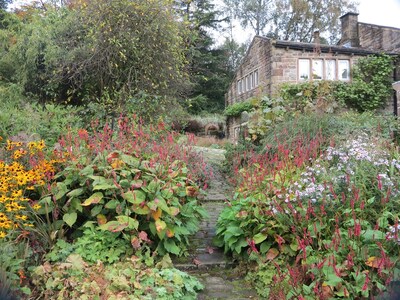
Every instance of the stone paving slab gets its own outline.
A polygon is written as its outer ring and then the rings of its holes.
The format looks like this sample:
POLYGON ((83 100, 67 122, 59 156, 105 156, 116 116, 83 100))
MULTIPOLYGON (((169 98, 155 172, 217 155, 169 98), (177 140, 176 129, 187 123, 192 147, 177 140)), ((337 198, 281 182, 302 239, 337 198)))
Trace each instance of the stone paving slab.
POLYGON ((223 300, 227 299, 232 300, 259 299, 252 286, 247 282, 242 279, 230 279, 211 272, 209 273, 204 273, 200 274, 199 272, 195 273, 193 272, 190 274, 197 277, 201 281, 205 288, 202 292, 200 292, 197 299, 200 300, 223 300))
POLYGON ((188 257, 173 259, 174 266, 180 269, 187 271, 198 278, 206 288, 198 296, 198 300, 213 300, 226 299, 230 300, 259 299, 251 286, 241 278, 231 278, 229 275, 236 264, 229 258, 225 257, 223 250, 214 247, 212 241, 215 236, 216 225, 220 214, 226 205, 226 203, 231 197, 233 193, 233 188, 219 170, 224 160, 225 150, 196 147, 196 151, 202 154, 213 172, 213 177, 210 181, 209 188, 203 196, 199 199, 202 206, 208 213, 209 217, 201 222, 200 229, 195 235, 190 238, 191 245, 188 257))

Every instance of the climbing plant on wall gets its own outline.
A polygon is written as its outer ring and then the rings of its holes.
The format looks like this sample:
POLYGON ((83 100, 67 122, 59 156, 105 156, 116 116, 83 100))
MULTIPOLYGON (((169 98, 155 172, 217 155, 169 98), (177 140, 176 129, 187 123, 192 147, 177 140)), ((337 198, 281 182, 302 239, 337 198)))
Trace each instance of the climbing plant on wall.
POLYGON ((336 97, 344 102, 348 106, 362 112, 384 107, 388 100, 392 92, 391 84, 392 82, 393 62, 390 56, 382 54, 377 56, 367 56, 369 57, 359 59, 353 71, 353 80, 351 84, 342 84, 337 86, 336 93, 336 97))

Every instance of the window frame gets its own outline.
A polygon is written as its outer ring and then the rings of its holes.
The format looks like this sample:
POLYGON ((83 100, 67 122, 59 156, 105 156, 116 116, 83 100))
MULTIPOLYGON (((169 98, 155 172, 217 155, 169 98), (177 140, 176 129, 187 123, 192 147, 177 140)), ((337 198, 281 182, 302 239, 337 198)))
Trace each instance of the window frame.
POLYGON ((347 82, 351 81, 351 70, 352 66, 350 58, 338 59, 340 58, 298 58, 297 82, 314 81, 326 80, 347 82), (314 78, 314 62, 321 61, 322 63, 319 72, 322 76, 322 78, 314 78), (334 62, 333 69, 333 78, 328 78, 328 62, 334 62), (341 70, 347 70, 346 77, 342 77, 341 73, 344 72, 341 70), (308 79, 303 76, 307 75, 308 70, 308 79))
POLYGON ((299 58, 298 61, 298 75, 297 77, 298 81, 307 81, 311 80, 311 59, 307 58, 299 58), (300 69, 303 67, 307 67, 307 72, 304 72, 300 69), (306 78, 301 76, 306 75, 308 77, 306 78))
POLYGON ((337 77, 339 81, 343 81, 347 82, 351 80, 350 75, 351 66, 350 61, 349 59, 338 59, 337 62, 337 68, 338 72, 337 73, 337 77), (346 70, 347 71, 346 78, 343 78, 341 74, 340 66, 344 61, 346 64, 346 68, 342 70, 346 70))

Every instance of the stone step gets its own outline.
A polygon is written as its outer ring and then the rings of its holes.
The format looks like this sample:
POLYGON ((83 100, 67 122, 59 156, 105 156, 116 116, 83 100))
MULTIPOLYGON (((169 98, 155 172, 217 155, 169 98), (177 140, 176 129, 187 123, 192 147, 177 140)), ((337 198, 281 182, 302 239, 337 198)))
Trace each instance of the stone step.
POLYGON ((231 259, 227 259, 224 254, 222 250, 217 248, 213 248, 209 249, 196 249, 197 251, 196 253, 192 253, 187 257, 176 258, 172 258, 173 263, 175 268, 182 270, 208 269, 213 268, 231 268, 236 265, 231 259))
POLYGON ((204 290, 199 293, 197 299, 200 300, 223 300, 227 299, 232 300, 259 299, 254 289, 249 282, 245 281, 242 275, 238 275, 236 270, 231 268, 220 269, 220 268, 211 269, 204 270, 200 269, 189 271, 190 274, 197 277, 201 281, 204 286, 204 290))

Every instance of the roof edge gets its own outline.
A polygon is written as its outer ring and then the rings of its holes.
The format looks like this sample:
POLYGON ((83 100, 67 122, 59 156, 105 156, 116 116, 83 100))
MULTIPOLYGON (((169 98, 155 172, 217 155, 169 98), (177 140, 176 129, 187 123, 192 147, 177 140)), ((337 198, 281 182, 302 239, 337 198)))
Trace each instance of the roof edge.
POLYGON ((296 50, 314 51, 316 46, 324 53, 338 53, 345 54, 364 55, 368 55, 379 54, 384 53, 392 56, 399 55, 399 53, 381 50, 371 50, 362 48, 350 47, 337 46, 333 45, 328 45, 308 43, 285 41, 276 40, 273 43, 274 46, 278 48, 286 48, 296 50))

